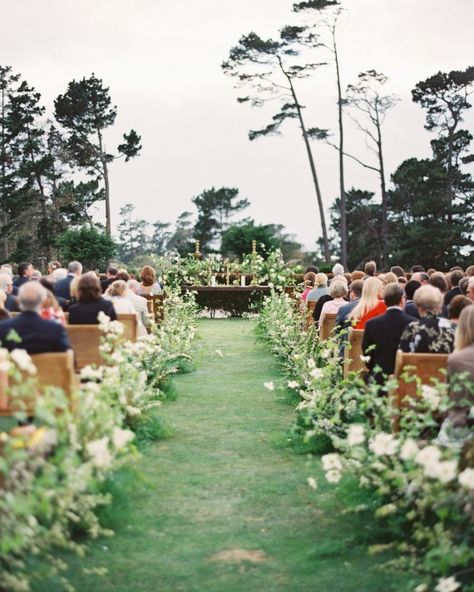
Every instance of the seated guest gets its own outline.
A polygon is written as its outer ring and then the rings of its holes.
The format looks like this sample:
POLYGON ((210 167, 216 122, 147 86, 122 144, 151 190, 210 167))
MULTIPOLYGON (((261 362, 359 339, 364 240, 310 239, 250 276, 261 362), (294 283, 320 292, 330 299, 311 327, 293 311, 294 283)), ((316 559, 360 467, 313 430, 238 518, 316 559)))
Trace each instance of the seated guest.
POLYGON ((150 322, 150 316, 148 311, 147 300, 143 297, 136 294, 139 284, 137 280, 132 279, 127 282, 127 286, 126 297, 130 300, 139 316, 141 324, 144 328, 149 326, 150 322))
POLYGON ((370 320, 366 323, 363 337, 362 348, 364 355, 370 357, 366 365, 369 371, 368 377, 383 386, 386 377, 394 372, 396 354, 401 336, 406 326, 416 319, 404 313, 405 296, 403 287, 397 283, 389 283, 384 290, 384 301, 387 308, 385 313, 370 320))
POLYGON ((391 273, 393 273, 399 278, 401 277, 406 279, 406 274, 403 268, 399 266, 392 266, 390 270, 391 273))
POLYGON ((40 270, 34 269, 31 276, 31 279, 34 280, 38 281, 41 280, 42 276, 42 274, 40 270))
POLYGON ((331 313, 337 313, 341 307, 347 303, 346 298, 348 294, 348 290, 346 282, 340 280, 336 278, 332 281, 329 289, 332 300, 326 302, 322 308, 319 320, 319 331, 321 331, 325 316, 331 313))
POLYGON ((156 273, 153 267, 146 265, 141 269, 140 276, 141 282, 137 291, 137 294, 143 296, 151 296, 160 294, 162 292, 160 284, 156 280, 156 273))
POLYGON ((448 416, 449 419, 455 427, 462 427, 474 424, 474 419, 469 417, 470 410, 474 404, 474 306, 471 305, 464 308, 460 315, 455 337, 455 347, 454 352, 449 355, 447 365, 447 370, 449 382, 453 385, 450 394, 450 398, 460 403, 459 408, 452 409, 448 416), (462 374, 471 384, 471 388, 454 388, 455 378, 462 374))
POLYGON ((366 322, 370 319, 382 314, 386 311, 386 305, 382 299, 383 289, 383 284, 378 278, 372 277, 368 277, 364 282, 360 301, 349 314, 348 317, 355 329, 364 329, 366 322))
POLYGON ((405 309, 405 313, 415 318, 419 318, 418 311, 413 301, 414 295, 417 289, 421 287, 421 283, 415 280, 409 280, 405 285, 405 294, 406 300, 405 309))
POLYGON ((70 300, 71 298, 70 287, 71 283, 75 277, 79 277, 82 272, 82 264, 77 261, 71 261, 68 266, 68 271, 67 275, 63 280, 59 280, 55 283, 54 290, 56 297, 65 298, 63 299, 70 300))
POLYGON ((123 280, 126 284, 130 279, 130 275, 126 269, 122 268, 120 269, 119 269, 116 276, 116 280, 123 280))
POLYGON ((409 281, 405 278, 407 277, 403 277, 399 276, 398 279, 398 283, 402 285, 402 286, 406 285, 407 281, 409 281))
POLYGON ((3 321, 11 318, 11 314, 5 308, 5 304, 7 297, 6 293, 2 290, 0 288, 0 321, 3 321))
POLYGON ((66 278, 68 274, 68 270, 64 268, 59 268, 55 270, 54 270, 52 274, 51 275, 51 281, 54 286, 57 282, 66 278))
POLYGON ((411 280, 419 281, 421 285, 425 285, 428 284, 430 276, 426 273, 421 271, 416 271, 418 272, 412 273, 411 280))
POLYGON ((395 273, 391 272, 387 272, 389 273, 384 274, 383 281, 382 279, 384 286, 385 286, 391 283, 398 283, 398 277, 395 273))
POLYGON ((363 287, 363 281, 359 279, 354 281, 350 284, 349 293, 349 302, 341 306, 337 312, 336 321, 336 327, 338 331, 342 330, 346 328, 347 319, 349 314, 355 307, 358 303, 360 299, 363 287))
POLYGON ((474 265, 472 265, 467 268, 465 273, 467 277, 473 277, 474 275, 474 265))
POLYGON ((59 261, 55 260, 54 261, 50 261, 48 264, 48 274, 45 278, 50 282, 54 283, 53 274, 57 269, 61 269, 61 264, 59 261))
POLYGON ((461 295, 456 295, 450 302, 448 309, 448 319, 455 325, 457 325, 462 310, 467 306, 474 304, 470 299, 465 296, 461 295))
POLYGON ((106 278, 100 281, 101 289, 104 294, 107 289, 117 278, 118 269, 114 266, 109 266, 107 270, 106 278))
POLYGON ((460 292, 460 294, 466 296, 467 294, 467 290, 470 278, 467 275, 460 280, 458 285, 460 292))
POLYGON ((54 321, 64 325, 66 324, 66 319, 64 311, 57 299, 55 297, 52 290, 52 285, 46 280, 42 279, 40 283, 46 288, 46 297, 42 304, 40 314, 41 318, 48 320, 54 321))
POLYGON ((333 266, 332 271, 333 275, 333 279, 337 279, 337 276, 343 276, 344 274, 344 268, 341 263, 337 263, 333 266))
POLYGON ((411 271, 412 275, 416 273, 423 272, 425 272, 425 268, 421 265, 414 265, 411 267, 411 271))
POLYGON ((52 294, 54 298, 54 302, 58 304, 61 307, 63 311, 68 311, 69 301, 63 298, 54 296, 54 284, 45 277, 41 278, 40 283, 45 287, 48 292, 52 294))
POLYGON ((454 329, 449 320, 440 316, 443 304, 443 297, 439 289, 430 285, 420 286, 414 296, 414 302, 418 310, 420 319, 409 324, 405 329, 402 335, 399 346, 404 352, 413 353, 451 353, 454 345, 454 329))
POLYGON ((365 264, 364 270, 366 279, 368 277, 374 277, 376 273, 376 262, 374 261, 370 261, 365 264))
POLYGON ((0 273, 0 289, 6 294, 5 309, 11 312, 19 312, 19 309, 17 299, 13 294, 13 282, 12 275, 8 273, 0 273))
POLYGON ((0 343, 10 351, 17 348, 25 349, 30 354, 67 351, 70 347, 68 336, 64 328, 61 324, 51 321, 42 319, 39 315, 42 303, 46 296, 46 290, 38 281, 24 283, 20 288, 18 296, 19 304, 22 314, 12 319, 0 322, 0 343), (18 344, 15 334, 22 340, 18 344))
POLYGON ((112 301, 116 314, 135 314, 135 309, 131 301, 126 296, 127 284, 122 280, 115 280, 109 287, 104 295, 105 299, 112 301))
POLYGON ((116 320, 117 316, 112 302, 102 297, 101 287, 98 277, 92 272, 88 272, 79 279, 77 287, 78 295, 78 302, 70 306, 69 313, 69 324, 98 324, 98 316, 99 312, 104 312, 112 320, 116 320))
POLYGON ((466 293, 467 297, 474 301, 474 276, 470 276, 468 284, 466 289, 466 293))
POLYGON ((308 295, 313 289, 315 285, 316 278, 316 274, 313 272, 306 272, 303 278, 304 284, 304 289, 301 295, 301 300, 304 304, 306 301, 308 295))
POLYGON ((363 279, 365 275, 363 271, 359 270, 354 270, 351 274, 351 278, 350 283, 354 282, 356 280, 361 280, 363 279))
POLYGON ((317 266, 309 265, 305 270, 305 274, 311 272, 315 273, 315 274, 319 273, 319 269, 317 266))
POLYGON ((33 273, 34 269, 32 264, 28 262, 23 262, 18 265, 18 277, 14 281, 14 286, 19 289, 23 284, 31 280, 31 277, 33 273))
POLYGON ((309 292, 307 296, 307 300, 312 301, 318 301, 321 296, 329 295, 328 282, 328 276, 323 273, 317 273, 315 279, 314 288, 309 292))
POLYGON ((446 304, 444 304, 445 296, 448 290, 448 282, 445 275, 440 272, 434 272, 429 278, 428 284, 437 287, 441 292, 443 296, 443 305, 441 315, 446 318, 448 317, 448 308, 446 304))

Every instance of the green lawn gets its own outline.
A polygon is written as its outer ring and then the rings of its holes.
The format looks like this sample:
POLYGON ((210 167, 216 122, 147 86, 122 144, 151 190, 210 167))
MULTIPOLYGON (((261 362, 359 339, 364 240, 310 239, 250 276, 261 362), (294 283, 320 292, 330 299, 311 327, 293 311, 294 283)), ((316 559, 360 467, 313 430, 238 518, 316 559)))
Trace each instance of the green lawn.
MULTIPOLYGON (((256 344, 251 320, 200 320, 196 372, 175 377, 177 399, 168 403, 159 411, 168 427, 169 437, 148 448, 136 466, 119 471, 111 486, 117 495, 116 502, 106 514, 107 522, 117 530, 114 538, 95 542, 86 559, 72 558, 69 578, 78 590, 100 592, 243 592, 258 591, 367 592, 401 590, 407 580, 376 570, 378 559, 367 556, 366 548, 371 526, 360 517, 342 514, 344 495, 325 483, 316 464, 309 467, 307 458, 296 454, 287 443, 286 433, 292 419, 292 409, 281 395, 267 391, 263 386, 263 381, 279 379, 275 361, 263 346, 256 344), (102 579, 83 575, 82 568, 106 566, 110 573, 102 579), (306 480, 309 475, 317 476, 319 486, 317 491, 310 490, 306 480)), ((37 590, 52 592, 60 589, 57 584, 44 582, 37 590)))

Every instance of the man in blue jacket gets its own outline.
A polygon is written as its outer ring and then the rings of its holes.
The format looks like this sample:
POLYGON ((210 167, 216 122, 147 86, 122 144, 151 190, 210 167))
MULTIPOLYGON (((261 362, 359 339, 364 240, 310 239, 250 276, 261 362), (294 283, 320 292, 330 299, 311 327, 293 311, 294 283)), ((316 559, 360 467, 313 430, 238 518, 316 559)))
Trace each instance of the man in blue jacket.
POLYGON ((42 303, 47 295, 45 288, 38 282, 32 280, 22 285, 19 290, 18 299, 19 306, 22 312, 19 316, 0 322, 0 339, 1 345, 10 351, 17 348, 24 349, 30 354, 34 354, 50 352, 64 352, 71 348, 67 334, 64 328, 60 323, 43 319, 39 315, 42 303))
POLYGON ((69 301, 71 297, 70 290, 70 286, 74 278, 80 276, 82 273, 82 264, 77 261, 71 261, 68 266, 68 273, 65 279, 57 281, 54 287, 54 292, 57 297, 63 298, 69 301))

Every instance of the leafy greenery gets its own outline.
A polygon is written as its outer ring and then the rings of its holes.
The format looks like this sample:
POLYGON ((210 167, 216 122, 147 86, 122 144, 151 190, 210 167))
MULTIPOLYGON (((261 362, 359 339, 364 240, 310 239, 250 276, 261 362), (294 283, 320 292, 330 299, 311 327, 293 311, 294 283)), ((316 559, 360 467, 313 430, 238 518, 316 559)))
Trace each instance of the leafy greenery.
POLYGON ((85 269, 104 269, 117 251, 117 246, 113 239, 106 233, 93 225, 68 230, 61 235, 58 240, 58 245, 62 259, 66 261, 77 260, 81 262, 85 269))

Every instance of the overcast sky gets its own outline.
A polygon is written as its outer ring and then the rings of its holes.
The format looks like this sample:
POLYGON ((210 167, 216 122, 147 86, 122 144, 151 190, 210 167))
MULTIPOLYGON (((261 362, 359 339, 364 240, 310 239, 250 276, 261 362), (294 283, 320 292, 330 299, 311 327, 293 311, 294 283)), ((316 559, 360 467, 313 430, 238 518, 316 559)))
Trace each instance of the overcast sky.
MULTIPOLYGON (((106 83, 119 112, 114 129, 107 133, 108 148, 115 148, 123 132, 133 127, 142 137, 142 156, 128 163, 116 162, 111 169, 113 225, 117 224, 119 208, 129 202, 136 205, 136 215, 152 222, 157 220, 173 222, 184 209, 194 211, 190 199, 208 187, 235 186, 252 204, 246 212, 260 223, 281 223, 311 250, 319 234, 320 224, 314 191, 300 133, 294 121, 286 123, 283 135, 248 142, 248 130, 265 126, 273 112, 238 104, 231 80, 222 74, 220 65, 240 36, 253 30, 264 37, 272 37, 283 24, 296 23, 300 17, 291 14, 292 0, 134 0, 84 0, 73 2, 62 0, 0 0, 2 27, 0 43, 2 65, 9 65, 42 93, 44 104, 51 112, 54 98, 65 90, 68 82, 94 73, 106 83)), ((344 86, 355 80, 359 72, 373 68, 386 74, 390 79, 386 89, 402 99, 387 118, 384 132, 388 174, 392 173, 404 158, 430 156, 429 134, 423 130, 424 116, 421 108, 411 102, 410 91, 416 83, 440 70, 464 69, 474 58, 472 27, 474 20, 474 0, 343 0, 346 11, 341 23, 339 41, 344 86)), ((310 84, 304 84, 301 100, 309 126, 336 129, 335 81, 331 66, 318 70, 310 84)), ((317 143, 314 148, 326 208, 338 194, 337 155, 332 149, 317 143)), ((347 161, 346 186, 377 190, 375 175, 347 161)), ((372 157, 358 131, 347 120, 347 148, 365 160, 372 157)), ((472 111, 467 125, 473 129, 472 111)))

